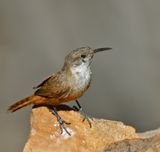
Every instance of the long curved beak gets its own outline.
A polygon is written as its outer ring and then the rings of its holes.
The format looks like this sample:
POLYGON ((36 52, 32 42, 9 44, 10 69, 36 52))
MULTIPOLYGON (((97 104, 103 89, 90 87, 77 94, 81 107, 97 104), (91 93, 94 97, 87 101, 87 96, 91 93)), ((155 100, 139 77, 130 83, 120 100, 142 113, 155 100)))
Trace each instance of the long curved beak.
POLYGON ((103 51, 107 51, 113 49, 109 47, 105 47, 107 48, 98 48, 93 50, 94 52, 95 53, 103 51))

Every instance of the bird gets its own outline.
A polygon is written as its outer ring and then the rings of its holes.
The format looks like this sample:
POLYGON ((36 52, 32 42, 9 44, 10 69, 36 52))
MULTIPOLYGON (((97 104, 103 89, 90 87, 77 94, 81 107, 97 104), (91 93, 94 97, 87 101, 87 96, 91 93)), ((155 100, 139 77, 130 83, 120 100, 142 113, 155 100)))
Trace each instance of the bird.
POLYGON ((91 64, 93 60, 94 55, 98 52, 107 51, 107 50, 111 50, 113 48, 108 47, 93 49, 90 47, 81 47, 71 51, 64 59, 64 63, 62 67, 59 71, 54 74, 51 75, 44 80, 38 85, 34 87, 35 91, 32 95, 12 104, 8 109, 9 112, 14 112, 20 109, 29 105, 39 106, 40 105, 51 106, 52 108, 52 113, 56 116, 57 120, 60 125, 62 134, 64 129, 70 136, 70 134, 64 125, 66 123, 58 114, 56 106, 61 104, 64 103, 72 101, 76 101, 77 105, 78 105, 77 110, 82 111, 84 115, 84 119, 86 119, 91 127, 91 123, 90 120, 87 115, 82 108, 78 100, 88 89, 90 86, 92 77, 91 64))

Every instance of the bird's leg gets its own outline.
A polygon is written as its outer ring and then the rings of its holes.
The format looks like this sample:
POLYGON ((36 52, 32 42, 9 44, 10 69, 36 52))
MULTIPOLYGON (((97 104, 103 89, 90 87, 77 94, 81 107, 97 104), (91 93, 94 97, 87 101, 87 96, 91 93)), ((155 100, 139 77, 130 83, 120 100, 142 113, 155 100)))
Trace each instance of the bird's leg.
POLYGON ((84 110, 83 109, 78 101, 78 100, 75 100, 76 103, 77 103, 77 106, 73 106, 75 108, 75 110, 79 111, 83 115, 84 118, 83 121, 86 119, 89 124, 90 128, 92 127, 90 119, 84 110), (77 107, 78 106, 78 107, 77 107))
POLYGON ((61 132, 62 135, 63 131, 65 131, 70 137, 71 135, 65 127, 64 124, 69 124, 71 123, 66 123, 59 115, 55 106, 52 106, 51 113, 52 111, 52 115, 53 113, 57 119, 58 122, 60 126, 61 132))

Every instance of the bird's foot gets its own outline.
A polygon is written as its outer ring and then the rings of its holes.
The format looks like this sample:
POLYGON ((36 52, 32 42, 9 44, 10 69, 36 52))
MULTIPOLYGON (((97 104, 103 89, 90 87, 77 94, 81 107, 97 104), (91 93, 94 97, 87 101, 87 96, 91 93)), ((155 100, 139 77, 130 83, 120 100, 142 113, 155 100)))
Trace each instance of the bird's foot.
POLYGON ((73 106, 74 109, 79 112, 83 115, 83 121, 87 120, 88 123, 91 129, 92 126, 91 121, 92 120, 83 109, 78 101, 79 100, 75 100, 75 101, 77 104, 77 106, 73 106))
POLYGON ((55 106, 53 106, 51 110, 52 111, 52 115, 53 113, 57 119, 58 124, 59 123, 61 131, 61 133, 62 135, 64 130, 69 136, 71 136, 70 132, 67 130, 64 124, 70 125, 68 124, 71 124, 67 122, 62 119, 59 115, 55 106))

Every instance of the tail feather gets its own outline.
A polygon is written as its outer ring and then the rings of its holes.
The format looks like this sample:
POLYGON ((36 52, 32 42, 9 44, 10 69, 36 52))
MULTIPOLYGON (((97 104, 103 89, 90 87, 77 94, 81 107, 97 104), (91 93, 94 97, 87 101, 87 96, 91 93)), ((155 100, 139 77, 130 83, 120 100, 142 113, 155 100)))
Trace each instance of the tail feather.
POLYGON ((35 104, 36 101, 42 99, 40 98, 42 97, 33 95, 31 96, 30 96, 15 103, 11 105, 8 109, 9 112, 15 112, 15 111, 24 107, 31 104, 35 104))

